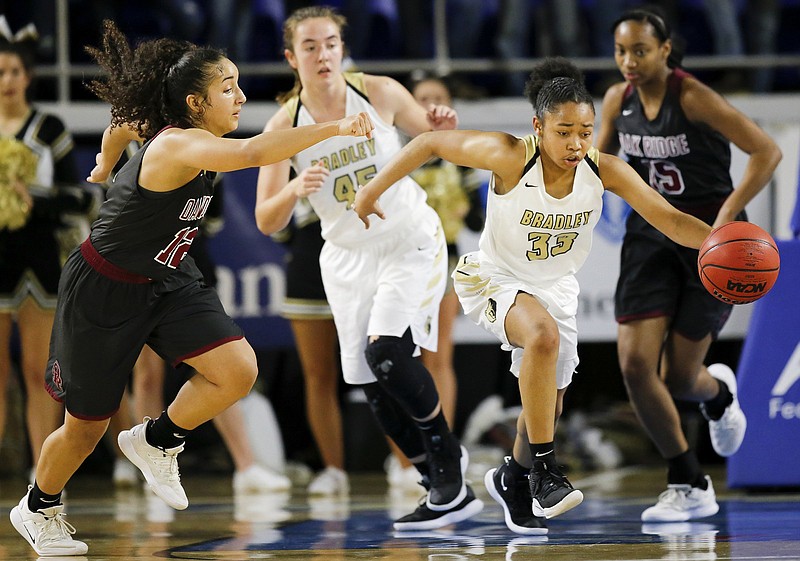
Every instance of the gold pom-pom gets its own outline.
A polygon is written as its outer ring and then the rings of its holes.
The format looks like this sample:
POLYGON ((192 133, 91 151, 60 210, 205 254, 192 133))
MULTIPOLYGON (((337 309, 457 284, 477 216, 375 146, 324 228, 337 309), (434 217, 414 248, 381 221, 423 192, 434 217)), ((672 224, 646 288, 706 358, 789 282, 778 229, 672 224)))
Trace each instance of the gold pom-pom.
POLYGON ((13 231, 24 226, 30 216, 31 208, 16 187, 21 184, 26 188, 33 182, 36 177, 38 158, 25 144, 13 138, 0 138, 0 229, 6 228, 13 231))

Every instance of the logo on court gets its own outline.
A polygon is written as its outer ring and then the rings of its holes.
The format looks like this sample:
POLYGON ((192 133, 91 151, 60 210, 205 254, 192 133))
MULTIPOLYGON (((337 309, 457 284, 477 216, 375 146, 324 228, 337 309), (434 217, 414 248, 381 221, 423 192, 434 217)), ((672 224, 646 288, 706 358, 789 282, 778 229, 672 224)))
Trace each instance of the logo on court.
POLYGON ((794 351, 790 357, 772 389, 771 394, 773 396, 769 401, 769 418, 774 419, 779 417, 786 420, 795 419, 800 419, 800 404, 785 400, 783 396, 800 380, 800 344, 799 342, 794 351))
POLYGON ((487 319, 490 323, 494 323, 496 320, 496 309, 497 305, 494 299, 489 298, 487 306, 485 311, 485 315, 487 319))

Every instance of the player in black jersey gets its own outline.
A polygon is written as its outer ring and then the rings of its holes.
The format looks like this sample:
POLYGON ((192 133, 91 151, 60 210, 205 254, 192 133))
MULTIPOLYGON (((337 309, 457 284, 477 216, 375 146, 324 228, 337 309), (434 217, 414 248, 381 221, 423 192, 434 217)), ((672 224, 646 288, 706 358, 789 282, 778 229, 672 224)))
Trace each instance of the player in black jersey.
MULTIPOLYGON (((642 521, 681 521, 713 515, 718 509, 712 483, 703 472, 682 431, 679 414, 672 398, 698 402, 709 423, 712 444, 719 455, 730 456, 740 447, 747 423, 736 398, 736 377, 729 367, 723 364, 703 365, 706 354, 729 315, 732 307, 715 299, 701 285, 697 271, 697 250, 678 246, 646 223, 637 213, 632 212, 627 220, 616 299, 619 360, 630 399, 642 424, 668 464, 668 488, 656 505, 643 511, 642 521)), ((610 86, 604 97, 601 126, 596 145, 602 151, 620 150, 642 177, 676 207, 716 227, 733 220, 745 220, 744 207, 766 185, 782 156, 778 146, 763 130, 714 91, 680 68, 681 57, 665 19, 655 10, 632 10, 622 15, 614 25, 615 61, 626 81, 610 86), (730 174, 731 142, 750 157, 736 189, 730 174)))
POLYGON ((181 484, 176 460, 188 432, 220 413, 249 392, 257 376, 256 356, 239 328, 225 312, 215 290, 201 283, 202 276, 188 252, 212 198, 214 173, 271 164, 283 160, 320 141, 336 135, 371 136, 372 121, 363 113, 326 123, 261 134, 245 139, 220 138, 236 129, 245 96, 239 87, 237 67, 219 51, 165 38, 143 42, 134 51, 113 22, 105 23, 102 48, 88 48, 106 74, 104 79, 89 83, 90 90, 112 105, 112 118, 89 181, 104 182, 130 139, 147 141, 116 175, 89 237, 67 260, 59 285, 58 301, 46 378, 51 393, 66 404, 66 423, 48 437, 43 446, 34 485, 9 515, 15 528, 40 555, 82 555, 88 549, 85 543, 73 539, 74 529, 64 521, 61 490, 102 437, 114 412, 118 408, 130 371, 144 344, 174 364, 185 363, 196 371, 161 416, 119 434, 118 442, 125 455, 142 471, 152 490, 174 508, 184 509, 189 504, 181 484))

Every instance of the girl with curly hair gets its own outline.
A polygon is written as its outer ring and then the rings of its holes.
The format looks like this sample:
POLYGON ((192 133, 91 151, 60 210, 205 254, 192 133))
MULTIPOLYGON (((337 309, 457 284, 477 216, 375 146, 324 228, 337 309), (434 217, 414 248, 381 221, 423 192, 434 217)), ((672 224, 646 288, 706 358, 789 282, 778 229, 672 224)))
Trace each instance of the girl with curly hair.
POLYGON ((213 196, 214 173, 266 165, 283 160, 316 143, 336 135, 371 136, 372 122, 363 112, 334 121, 240 139, 221 138, 237 128, 245 95, 238 86, 239 70, 221 52, 180 41, 161 39, 143 42, 134 51, 112 21, 105 23, 102 48, 88 48, 107 75, 88 87, 111 106, 112 118, 88 181, 105 181, 124 149, 133 138, 146 142, 115 176, 88 238, 69 256, 61 277, 46 382, 51 395, 66 404, 66 423, 48 437, 43 446, 34 484, 10 514, 13 525, 40 555, 82 555, 88 546, 72 537, 75 531, 64 519, 61 490, 102 437, 121 399, 131 370, 145 343, 172 364, 186 363, 196 371, 161 416, 120 433, 118 441, 123 452, 139 468, 153 491, 173 508, 185 509, 189 503, 180 482, 177 460, 187 434, 249 393, 257 375, 256 356, 239 328, 225 312, 215 290, 205 285, 189 250, 213 196))

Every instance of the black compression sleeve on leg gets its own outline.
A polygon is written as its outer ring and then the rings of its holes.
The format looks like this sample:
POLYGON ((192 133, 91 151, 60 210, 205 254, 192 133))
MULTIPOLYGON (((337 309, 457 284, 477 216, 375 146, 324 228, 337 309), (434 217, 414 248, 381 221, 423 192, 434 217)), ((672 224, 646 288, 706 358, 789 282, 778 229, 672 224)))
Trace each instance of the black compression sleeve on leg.
POLYGON ((415 459, 425 455, 426 451, 420 434, 413 420, 376 381, 370 384, 361 385, 371 409, 386 435, 390 437, 406 456, 413 461, 415 459))

